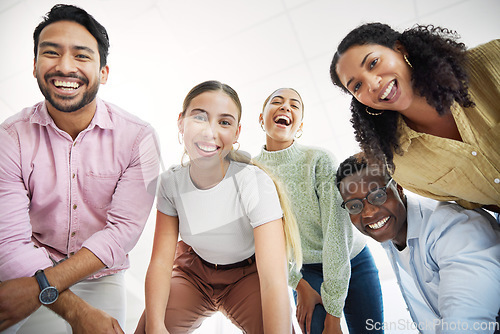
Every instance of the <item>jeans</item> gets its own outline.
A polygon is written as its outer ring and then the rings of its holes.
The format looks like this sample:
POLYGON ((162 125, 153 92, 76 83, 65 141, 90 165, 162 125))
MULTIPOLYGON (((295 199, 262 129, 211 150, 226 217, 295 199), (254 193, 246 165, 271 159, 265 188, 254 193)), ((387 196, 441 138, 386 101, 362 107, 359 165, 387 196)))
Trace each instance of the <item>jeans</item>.
MULTIPOLYGON (((374 328, 372 331, 367 330, 367 324, 372 323, 383 323, 383 303, 380 282, 377 268, 369 249, 366 245, 363 250, 354 258, 351 261, 351 276, 349 284, 348 291, 343 311, 350 334, 383 333, 383 330, 376 331, 374 328)), ((311 286, 315 290, 321 295, 321 285, 323 282, 323 272, 322 263, 317 264, 304 264, 301 272, 303 277, 311 286)), ((311 326, 311 334, 321 334, 323 331, 326 311, 322 304, 317 304, 314 311, 311 326)), ((297 302, 297 292, 293 291, 295 302, 297 302)))

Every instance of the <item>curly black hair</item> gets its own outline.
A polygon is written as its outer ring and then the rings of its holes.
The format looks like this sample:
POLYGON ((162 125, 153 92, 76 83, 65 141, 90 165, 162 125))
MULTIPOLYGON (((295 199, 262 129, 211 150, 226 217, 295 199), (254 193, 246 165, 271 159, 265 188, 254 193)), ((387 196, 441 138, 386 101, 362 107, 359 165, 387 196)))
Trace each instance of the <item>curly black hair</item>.
MULTIPOLYGON (((380 23, 367 23, 354 29, 341 41, 333 58, 330 68, 330 75, 333 83, 344 91, 351 94, 342 84, 336 72, 336 66, 341 55, 351 47, 357 45, 376 44, 391 48, 399 41, 405 48, 413 68, 412 75, 412 86, 441 115, 449 112, 452 105, 455 101, 463 107, 470 107, 474 105, 468 92, 468 76, 464 66, 466 59, 466 48, 464 44, 457 41, 459 37, 456 32, 444 28, 431 25, 417 25, 400 33, 393 29, 388 25, 380 23)), ((374 117, 366 112, 366 106, 358 101, 353 96, 350 107, 352 115, 351 121, 355 131, 355 138, 369 159, 385 163, 390 171, 394 171, 393 154, 402 154, 397 131, 399 112, 386 110, 383 114, 374 117)))

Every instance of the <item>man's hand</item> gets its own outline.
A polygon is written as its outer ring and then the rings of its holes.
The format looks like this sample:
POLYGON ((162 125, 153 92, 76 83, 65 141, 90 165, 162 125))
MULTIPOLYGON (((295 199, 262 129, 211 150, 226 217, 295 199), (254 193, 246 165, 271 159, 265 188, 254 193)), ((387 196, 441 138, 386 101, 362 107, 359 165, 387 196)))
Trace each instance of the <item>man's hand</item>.
POLYGON ((322 300, 320 295, 310 286, 308 282, 303 279, 301 279, 298 284, 296 289, 297 293, 297 301, 296 316, 301 329, 303 333, 308 334, 310 333, 312 318, 314 310, 316 304, 322 304, 322 300))
POLYGON ((87 304, 77 311, 72 319, 68 320, 75 334, 124 334, 117 320, 106 313, 87 304))
POLYGON ((40 290, 35 278, 31 277, 24 277, 5 281, 0 284, 0 332, 9 327, 17 323, 30 315, 38 309, 41 305, 38 299, 38 297, 40 290))

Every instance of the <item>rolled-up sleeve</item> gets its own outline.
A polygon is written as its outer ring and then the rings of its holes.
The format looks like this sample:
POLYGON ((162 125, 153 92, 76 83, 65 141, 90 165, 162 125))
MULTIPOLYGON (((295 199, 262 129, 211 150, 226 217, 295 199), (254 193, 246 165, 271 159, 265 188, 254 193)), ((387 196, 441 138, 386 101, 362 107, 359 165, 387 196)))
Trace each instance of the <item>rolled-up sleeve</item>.
POLYGON ((0 281, 3 281, 20 277, 32 276, 39 269, 43 269, 53 265, 45 248, 37 248, 32 241, 32 231, 29 214, 29 202, 28 192, 22 178, 20 152, 20 147, 14 136, 9 134, 4 128, 0 128, 0 250, 0 281))

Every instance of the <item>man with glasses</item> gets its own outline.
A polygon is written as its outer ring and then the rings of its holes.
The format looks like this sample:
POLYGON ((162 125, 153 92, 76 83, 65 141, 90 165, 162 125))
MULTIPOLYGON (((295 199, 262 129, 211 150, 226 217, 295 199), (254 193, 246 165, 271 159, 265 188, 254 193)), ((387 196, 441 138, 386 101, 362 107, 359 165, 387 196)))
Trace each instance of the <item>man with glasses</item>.
MULTIPOLYGON (((336 178, 336 184, 344 201, 341 206, 348 211, 352 222, 360 232, 382 243, 388 255, 415 326, 423 333, 500 333, 498 318, 500 306, 500 228, 493 217, 483 210, 467 210, 453 203, 437 201, 420 197, 406 197, 402 188, 392 180, 385 169, 375 165, 369 165, 362 155, 349 157, 338 167, 336 178)), ((385 325, 367 322, 367 327, 385 325)))

